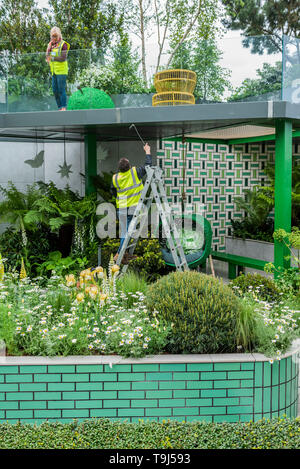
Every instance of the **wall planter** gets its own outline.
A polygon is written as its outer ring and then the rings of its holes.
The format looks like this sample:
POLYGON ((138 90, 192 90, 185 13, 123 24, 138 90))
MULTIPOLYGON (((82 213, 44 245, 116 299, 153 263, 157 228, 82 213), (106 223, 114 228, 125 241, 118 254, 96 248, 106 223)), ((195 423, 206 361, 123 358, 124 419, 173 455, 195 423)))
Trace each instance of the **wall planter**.
MULTIPOLYGON (((258 240, 248 239, 235 238, 231 236, 225 236, 225 249, 226 253, 246 257, 262 260, 269 262, 274 262, 274 243, 267 242, 258 240)), ((299 255, 297 250, 293 248, 294 255, 299 255)))
POLYGON ((50 358, 44 357, 0 357, 0 422, 42 423, 46 420, 51 421, 69 422, 73 419, 82 420, 93 417, 97 418, 104 417, 131 421, 146 420, 164 420, 224 422, 250 421, 281 416, 285 414, 289 417, 297 417, 297 391, 298 387, 300 340, 294 342, 291 350, 279 360, 271 364, 268 358, 260 354, 179 355, 160 355, 139 359, 123 359, 117 356, 75 356, 50 358))

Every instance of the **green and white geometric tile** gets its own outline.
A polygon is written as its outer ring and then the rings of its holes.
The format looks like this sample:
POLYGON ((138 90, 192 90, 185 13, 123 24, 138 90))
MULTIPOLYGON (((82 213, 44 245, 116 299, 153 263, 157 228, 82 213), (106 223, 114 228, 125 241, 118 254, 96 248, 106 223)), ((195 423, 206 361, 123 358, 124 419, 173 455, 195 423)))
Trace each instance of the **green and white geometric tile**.
MULTIPOLYGON (((234 197, 243 195, 244 191, 258 185, 268 185, 268 180, 265 170, 267 164, 274 164, 275 156, 275 144, 258 143, 230 145, 224 144, 196 142, 187 142, 183 145, 180 141, 158 141, 157 162, 164 172, 164 180, 169 203, 180 203, 184 191, 186 195, 188 204, 195 207, 201 205, 201 214, 211 222, 213 233, 213 249, 224 250, 225 237, 229 232, 231 226, 230 219, 240 219, 245 214, 236 210, 234 197)), ((300 145, 293 145, 293 157, 300 161, 300 145)))

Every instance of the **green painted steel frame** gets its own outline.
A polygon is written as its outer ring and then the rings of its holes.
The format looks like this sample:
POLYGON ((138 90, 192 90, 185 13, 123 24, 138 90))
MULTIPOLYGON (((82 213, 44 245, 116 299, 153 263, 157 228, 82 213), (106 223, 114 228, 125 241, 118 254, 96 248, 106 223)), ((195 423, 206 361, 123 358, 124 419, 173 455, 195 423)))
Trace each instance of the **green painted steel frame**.
MULTIPOLYGON (((276 127, 275 154, 275 221, 274 226, 275 230, 282 228, 288 232, 291 232, 291 210, 292 200, 291 196, 292 186, 292 123, 287 120, 276 120, 276 127)), ((274 264, 276 268, 288 268, 290 265, 290 261, 285 258, 289 253, 287 247, 275 240, 274 245, 274 264)))

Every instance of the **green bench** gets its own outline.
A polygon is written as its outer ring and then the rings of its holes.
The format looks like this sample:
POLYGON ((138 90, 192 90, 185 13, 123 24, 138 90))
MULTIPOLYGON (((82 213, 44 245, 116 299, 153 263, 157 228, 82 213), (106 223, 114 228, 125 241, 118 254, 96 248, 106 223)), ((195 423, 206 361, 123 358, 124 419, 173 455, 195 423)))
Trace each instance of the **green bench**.
POLYGON ((251 258, 234 255, 216 251, 212 251, 211 254, 212 258, 221 261, 228 262, 228 278, 233 279, 237 277, 243 267, 247 267, 259 270, 264 270, 265 265, 268 263, 267 261, 259 260, 251 258))

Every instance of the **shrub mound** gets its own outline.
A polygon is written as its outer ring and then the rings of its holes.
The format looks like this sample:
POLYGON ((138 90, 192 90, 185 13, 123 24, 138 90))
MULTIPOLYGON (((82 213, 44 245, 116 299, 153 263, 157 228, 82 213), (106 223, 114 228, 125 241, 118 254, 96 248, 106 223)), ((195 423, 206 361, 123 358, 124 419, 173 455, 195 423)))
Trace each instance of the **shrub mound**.
POLYGON ((240 301, 230 288, 217 279, 194 271, 188 272, 175 272, 163 277, 149 287, 146 296, 147 307, 151 310, 157 310, 161 318, 173 324, 172 332, 167 347, 168 353, 219 353, 236 352, 237 328, 240 306, 240 301))
POLYGON ((261 300, 268 301, 275 301, 280 299, 281 293, 275 282, 270 278, 265 277, 259 274, 252 274, 248 273, 247 275, 241 275, 236 278, 230 282, 230 287, 237 293, 243 294, 251 291, 258 295, 261 300), (239 288, 232 288, 237 287, 239 288))
POLYGON ((77 91, 70 96, 68 103, 67 110, 93 109, 110 108, 114 108, 115 106, 112 100, 108 94, 101 90, 93 88, 83 88, 77 91))
MULTIPOLYGON (((279 418, 271 420, 261 420, 256 422, 242 423, 219 423, 197 422, 188 423, 172 421, 128 423, 129 422, 110 421, 106 419, 91 419, 80 422, 60 423, 46 422, 39 425, 1 423, 0 428, 0 449, 119 449, 129 449, 133 451, 137 449, 161 449, 165 450, 176 449, 209 449, 299 449, 300 441, 300 419, 279 418)), ((191 455, 198 459, 198 455, 191 455)), ((188 457, 184 461, 188 461, 188 457)))

